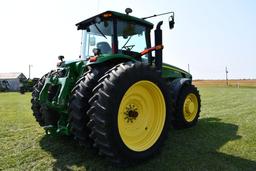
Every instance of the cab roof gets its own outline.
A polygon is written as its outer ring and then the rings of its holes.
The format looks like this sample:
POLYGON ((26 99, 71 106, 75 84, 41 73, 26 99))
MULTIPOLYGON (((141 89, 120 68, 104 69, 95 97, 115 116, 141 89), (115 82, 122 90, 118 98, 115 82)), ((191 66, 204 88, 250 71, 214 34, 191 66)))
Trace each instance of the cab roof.
POLYGON ((102 19, 105 18, 116 18, 127 21, 131 21, 137 24, 145 26, 151 29, 153 28, 153 24, 143 19, 139 18, 129 15, 113 11, 107 11, 102 13, 101 13, 85 20, 80 22, 76 24, 78 30, 82 30, 87 28, 90 25, 95 23, 96 21, 94 20, 98 17, 102 19))

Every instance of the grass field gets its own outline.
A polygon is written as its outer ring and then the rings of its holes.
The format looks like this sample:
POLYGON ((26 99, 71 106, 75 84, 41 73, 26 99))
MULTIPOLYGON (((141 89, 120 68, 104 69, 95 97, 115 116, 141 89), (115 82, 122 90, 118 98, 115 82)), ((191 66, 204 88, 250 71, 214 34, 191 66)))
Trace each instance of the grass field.
POLYGON ((54 137, 45 135, 44 130, 38 126, 31 113, 30 106, 30 94, 22 95, 15 93, 0 93, 0 170, 130 170, 134 171, 149 170, 248 170, 256 170, 256 89, 252 88, 235 88, 213 87, 201 87, 200 91, 202 98, 202 111, 200 120, 196 127, 184 130, 176 130, 170 129, 167 141, 161 152, 149 160, 137 166, 125 169, 112 167, 103 157, 99 157, 96 152, 88 147, 82 147, 76 144, 72 139, 64 137, 54 137))

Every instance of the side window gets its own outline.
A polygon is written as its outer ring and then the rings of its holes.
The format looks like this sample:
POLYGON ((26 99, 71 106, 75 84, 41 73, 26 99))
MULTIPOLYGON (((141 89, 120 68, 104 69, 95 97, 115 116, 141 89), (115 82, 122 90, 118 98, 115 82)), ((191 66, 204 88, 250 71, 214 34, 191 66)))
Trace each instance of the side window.
POLYGON ((95 48, 99 50, 101 54, 112 54, 112 47, 113 27, 113 23, 111 20, 107 20, 105 21, 101 21, 101 22, 90 25, 85 31, 84 29, 82 33, 81 50, 81 57, 84 59, 89 56, 93 56, 93 49, 95 49, 95 48))
POLYGON ((112 53, 111 40, 111 36, 108 36, 106 35, 107 38, 104 37, 100 35, 95 35, 91 34, 89 37, 89 43, 88 52, 89 56, 93 56, 93 49, 96 48, 101 50, 99 51, 103 54, 110 54, 112 53))

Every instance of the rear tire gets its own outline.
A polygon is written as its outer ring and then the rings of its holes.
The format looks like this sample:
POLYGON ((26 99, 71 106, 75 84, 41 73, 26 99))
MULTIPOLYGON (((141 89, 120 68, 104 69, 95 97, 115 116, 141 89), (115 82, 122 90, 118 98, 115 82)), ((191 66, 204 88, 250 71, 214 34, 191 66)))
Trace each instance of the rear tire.
POLYGON ((187 84, 182 87, 179 93, 178 98, 176 103, 175 114, 175 118, 172 123, 173 123, 173 127, 176 129, 180 129, 192 127, 196 125, 198 121, 199 116, 201 107, 201 101, 199 92, 195 86, 190 84, 187 84))
POLYGON ((92 90, 97 84, 98 79, 104 74, 108 67, 102 67, 97 67, 89 68, 89 71, 88 71, 77 81, 75 86, 72 91, 70 100, 69 111, 70 118, 69 120, 71 128, 71 132, 74 136, 75 139, 79 141, 80 144, 85 144, 87 140, 88 141, 92 141, 88 138, 91 131, 87 126, 86 126, 89 121, 89 117, 86 114, 87 110, 91 107, 90 106, 88 102, 89 98, 91 98, 92 94, 92 90))
POLYGON ((156 71, 156 69, 140 62, 126 62, 118 65, 110 70, 99 80, 99 84, 93 90, 94 95, 92 97, 89 101, 91 107, 87 113, 90 118, 88 125, 92 129, 90 136, 94 141, 94 146, 98 147, 99 153, 105 155, 114 162, 122 166, 136 163, 151 156, 159 150, 167 136, 169 128, 172 111, 171 113, 172 102, 170 96, 170 92, 165 82, 161 77, 160 73, 156 71))

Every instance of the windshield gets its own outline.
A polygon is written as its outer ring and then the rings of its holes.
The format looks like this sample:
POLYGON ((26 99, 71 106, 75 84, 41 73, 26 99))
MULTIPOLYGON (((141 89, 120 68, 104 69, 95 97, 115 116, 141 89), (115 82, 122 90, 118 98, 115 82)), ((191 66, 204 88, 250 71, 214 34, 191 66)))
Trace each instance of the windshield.
POLYGON ((146 37, 145 32, 146 34, 146 29, 145 27, 134 23, 134 22, 118 20, 117 25, 118 42, 118 46, 119 52, 126 54, 128 53, 126 52, 134 52, 138 53, 146 49, 147 48, 146 41, 146 37))
POLYGON ((146 32, 146 27, 135 23, 136 22, 121 20, 117 19, 116 26, 116 35, 114 35, 114 25, 112 19, 104 20, 103 21, 99 18, 94 20, 99 22, 93 23, 87 27, 82 32, 82 37, 81 56, 83 60, 90 56, 94 56, 93 50, 96 49, 99 54, 111 54, 116 53, 123 54, 131 56, 137 56, 141 54, 139 53, 147 49, 146 32), (117 42, 113 41, 117 39, 117 42))
POLYGON ((106 20, 108 21, 102 21, 95 24, 89 26, 86 30, 82 30, 81 53, 82 60, 83 59, 85 59, 90 56, 94 56, 93 51, 95 48, 99 49, 101 54, 111 54, 112 52, 112 47, 113 27, 113 22, 110 20, 106 20))

